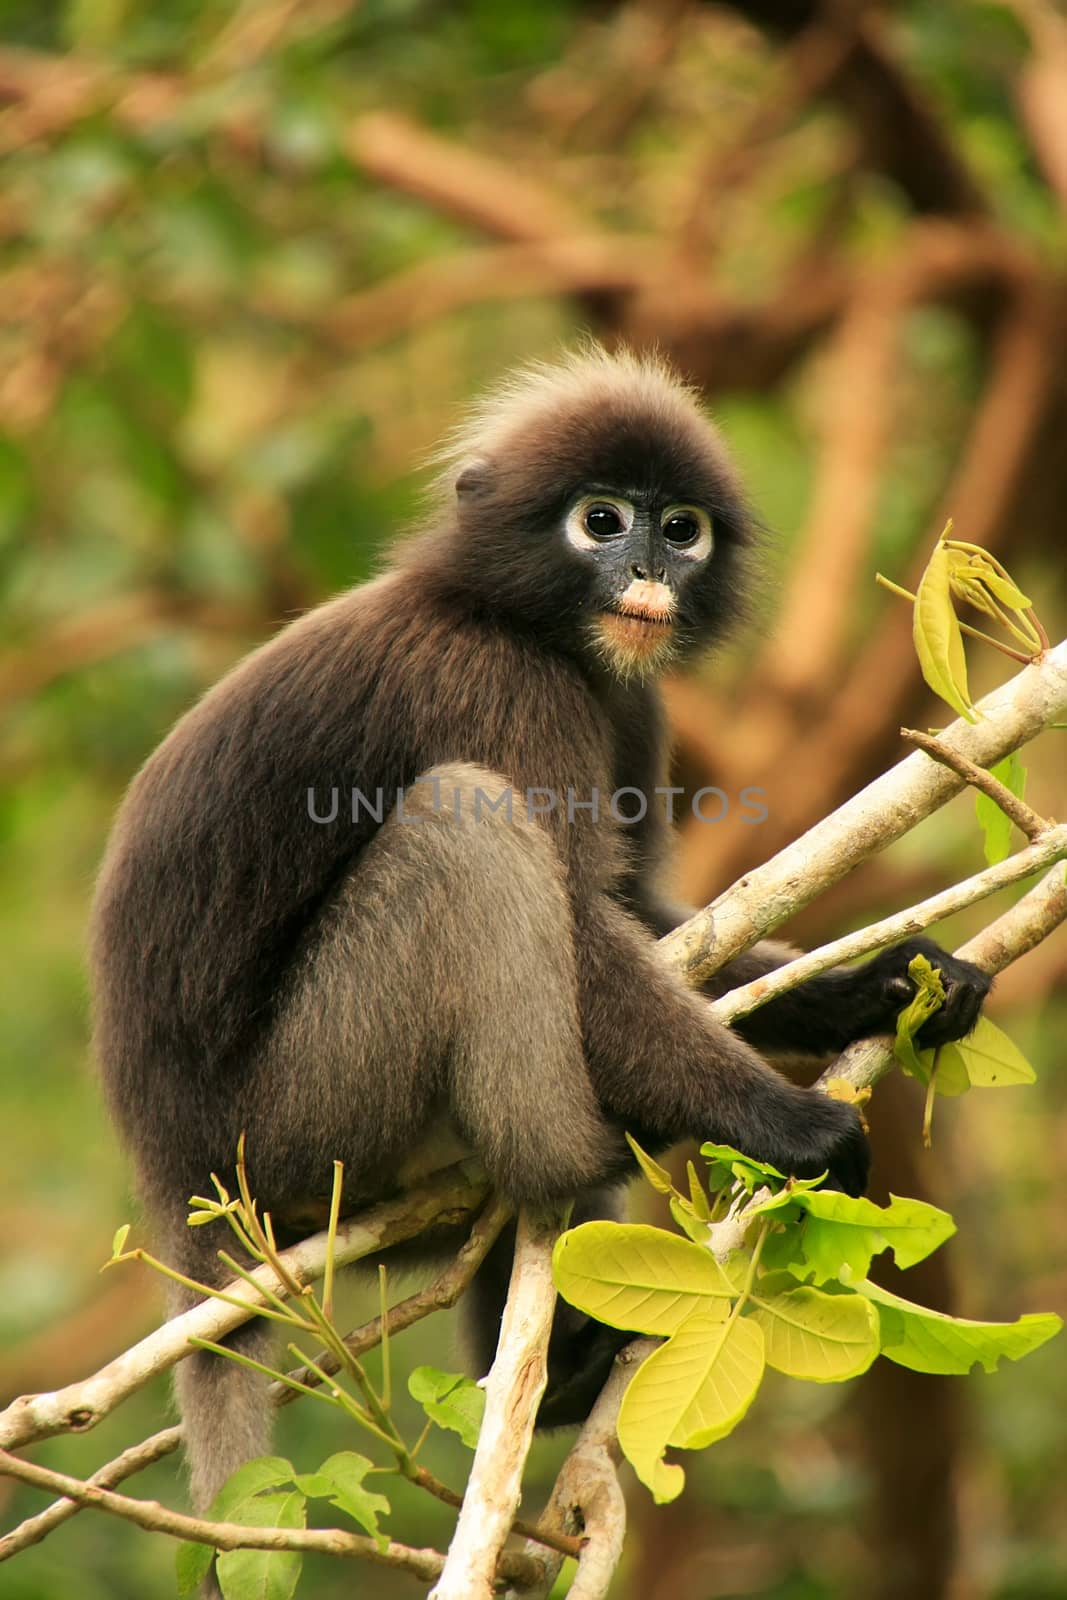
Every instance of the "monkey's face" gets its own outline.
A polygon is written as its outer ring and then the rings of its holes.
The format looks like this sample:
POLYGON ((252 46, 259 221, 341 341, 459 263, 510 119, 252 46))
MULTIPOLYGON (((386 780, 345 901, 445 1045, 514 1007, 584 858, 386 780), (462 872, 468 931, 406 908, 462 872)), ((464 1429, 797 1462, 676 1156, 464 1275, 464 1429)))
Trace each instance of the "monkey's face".
POLYGON ((466 603, 506 618, 541 645, 576 657, 599 674, 606 668, 620 678, 648 677, 705 649, 723 633, 742 608, 744 550, 753 531, 748 505, 720 439, 689 396, 653 365, 624 364, 619 373, 594 370, 575 384, 535 396, 536 403, 503 398, 503 422, 484 412, 484 424, 461 442, 469 453, 453 485, 456 497, 453 532, 436 546, 444 580, 466 603))
POLYGON ((634 490, 627 495, 596 488, 580 495, 568 509, 564 521, 564 540, 586 569, 588 583, 587 634, 594 651, 619 677, 645 676, 662 671, 679 648, 681 602, 689 584, 713 555, 714 539, 711 511, 697 503, 663 501, 634 490))

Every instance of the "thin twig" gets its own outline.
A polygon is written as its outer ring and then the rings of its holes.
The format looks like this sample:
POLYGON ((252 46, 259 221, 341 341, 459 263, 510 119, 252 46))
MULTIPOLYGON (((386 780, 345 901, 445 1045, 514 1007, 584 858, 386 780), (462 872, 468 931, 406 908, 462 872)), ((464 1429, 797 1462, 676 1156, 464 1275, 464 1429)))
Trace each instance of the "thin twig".
MULTIPOLYGON (((63 1431, 88 1431, 130 1394, 192 1352, 191 1337, 214 1342, 253 1315, 262 1298, 250 1283, 240 1282, 232 1289, 232 1304, 210 1297, 173 1319, 110 1362, 91 1377, 50 1393, 18 1397, 0 1416, 0 1447, 14 1448, 63 1431)), ((487 1180, 473 1175, 470 1165, 461 1163, 435 1176, 402 1198, 378 1206, 342 1224, 336 1239, 336 1260, 340 1266, 417 1235, 438 1221, 458 1222, 484 1202, 487 1180)), ((323 1273, 328 1235, 323 1231, 281 1253, 281 1258, 294 1282, 304 1283, 323 1273)), ((276 1294, 280 1286, 271 1269, 262 1266, 249 1276, 276 1294)))
MULTIPOLYGON (((458 1302, 512 1214, 511 1204, 495 1195, 475 1223, 468 1238, 445 1269, 427 1285, 388 1311, 386 1322, 390 1336, 400 1332, 439 1310, 449 1309, 458 1302)), ((382 1317, 376 1316, 345 1336, 344 1343, 349 1353, 357 1357, 378 1345, 382 1338, 382 1317)), ((307 1367, 297 1367, 288 1374, 290 1380, 313 1388, 322 1380, 307 1367)), ((275 1383, 271 1392, 275 1405, 286 1405, 297 1397, 296 1390, 275 1383)), ((327 1352, 318 1364, 322 1372, 332 1375, 340 1369, 340 1359, 327 1352)))
MULTIPOLYGON (((89 1486, 110 1489, 127 1478, 171 1454, 181 1444, 183 1433, 179 1424, 159 1432, 129 1448, 94 1472, 87 1481, 89 1486)), ((36 1515, 27 1519, 0 1538, 0 1562, 7 1560, 22 1550, 40 1542, 54 1529, 83 1509, 83 1503, 64 1496, 36 1515)))
MULTIPOLYGON (((443 1569, 443 1557, 436 1550, 412 1548, 392 1541, 383 1549, 375 1538, 338 1529, 313 1529, 263 1528, 209 1520, 174 1512, 155 1502, 138 1500, 48 1469, 0 1450, 0 1476, 9 1476, 45 1490, 74 1499, 151 1531, 201 1543, 222 1551, 243 1548, 321 1553, 367 1560, 385 1566, 407 1570, 429 1582, 443 1569)), ((508 1553, 500 1557, 496 1575, 529 1584, 538 1572, 526 1556, 508 1553)))
POLYGON ((1035 840, 1051 825, 991 773, 970 760, 960 752, 942 743, 939 738, 917 730, 901 727, 901 736, 959 774, 966 782, 992 799, 1029 839, 1035 840))

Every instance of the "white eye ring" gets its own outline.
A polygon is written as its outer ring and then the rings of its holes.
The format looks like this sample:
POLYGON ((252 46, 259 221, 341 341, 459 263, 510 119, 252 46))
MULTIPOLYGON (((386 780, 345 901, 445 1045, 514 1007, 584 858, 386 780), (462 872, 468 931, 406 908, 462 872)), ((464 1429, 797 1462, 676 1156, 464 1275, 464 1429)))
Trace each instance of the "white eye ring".
POLYGON ((612 537, 618 537, 630 531, 634 520, 634 507, 629 501, 607 494, 590 494, 579 499, 568 512, 565 523, 566 540, 575 548, 584 552, 601 549, 611 542, 612 537), (617 535, 598 538, 591 534, 586 527, 586 515, 598 506, 617 512, 622 525, 617 535))
POLYGON ((711 519, 709 515, 702 507, 686 503, 678 503, 666 508, 660 517, 660 526, 665 542, 674 553, 691 560, 705 559, 711 552, 714 543, 711 519), (692 519, 697 525, 697 534, 691 544, 681 544, 666 538, 665 529, 670 520, 679 515, 692 519))

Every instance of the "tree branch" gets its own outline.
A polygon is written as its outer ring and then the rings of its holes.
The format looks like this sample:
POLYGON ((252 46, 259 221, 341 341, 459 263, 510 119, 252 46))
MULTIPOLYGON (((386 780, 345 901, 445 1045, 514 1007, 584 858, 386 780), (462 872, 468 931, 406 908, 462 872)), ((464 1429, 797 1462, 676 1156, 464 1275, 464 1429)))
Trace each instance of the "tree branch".
POLYGON ((1067 856, 1067 825, 1047 826, 1038 841, 1010 857, 909 908, 878 921, 805 954, 767 974, 733 990, 711 1003, 710 1010, 721 1022, 732 1023, 771 1000, 835 966, 860 957, 912 935, 1067 856))
POLYGON ((494 1363, 486 1380, 486 1408, 463 1505, 441 1576, 430 1600, 491 1600, 498 1558, 513 1521, 520 1496, 522 1475, 547 1374, 547 1349, 555 1303, 551 1264, 552 1247, 563 1226, 563 1214, 558 1208, 535 1212, 525 1207, 520 1212, 511 1280, 494 1363))
MULTIPOLYGON (((660 953, 690 984, 699 985, 726 963, 776 927, 862 861, 900 837, 965 786, 958 773, 937 766, 917 750, 769 860, 753 870, 711 904, 659 942, 660 953)), ((1067 643, 1060 643, 979 702, 979 720, 973 725, 957 719, 940 737, 941 743, 987 767, 1036 735, 1067 708, 1067 643)))
MULTIPOLYGON (((216 1341, 246 1320, 265 1299, 251 1284, 241 1281, 226 1291, 245 1304, 236 1306, 213 1298, 204 1300, 137 1343, 91 1377, 54 1392, 18 1397, 0 1416, 0 1448, 14 1448, 63 1431, 87 1432, 131 1393, 190 1353, 190 1338, 216 1341)), ((400 1199, 383 1204, 349 1221, 337 1230, 334 1257, 337 1266, 346 1264, 416 1235, 435 1222, 460 1222, 485 1201, 488 1181, 472 1174, 470 1164, 461 1163, 440 1173, 400 1199)), ((308 1282, 321 1275, 327 1258, 328 1234, 323 1231, 282 1252, 282 1258, 298 1282, 308 1282)), ((271 1268, 261 1265, 250 1277, 274 1295, 285 1292, 271 1268)))
MULTIPOLYGON (((91 1506, 153 1532, 202 1543, 223 1551, 244 1548, 293 1551, 311 1551, 370 1561, 380 1565, 406 1570, 429 1582, 443 1569, 443 1559, 437 1550, 412 1548, 392 1541, 383 1549, 375 1538, 338 1529, 306 1529, 264 1528, 209 1520, 174 1512, 156 1502, 138 1500, 42 1467, 0 1450, 0 1473, 91 1506)), ((495 1575, 528 1583, 538 1575, 527 1557, 509 1553, 501 1556, 495 1575)))
MULTIPOLYGON (((1031 890, 1006 912, 954 953, 991 973, 997 973, 1033 948, 1067 919, 1067 874, 1059 863, 1031 890)), ((825 1089, 832 1079, 843 1079, 857 1090, 873 1086, 894 1064, 892 1041, 886 1036, 856 1041, 820 1077, 817 1086, 825 1089)))

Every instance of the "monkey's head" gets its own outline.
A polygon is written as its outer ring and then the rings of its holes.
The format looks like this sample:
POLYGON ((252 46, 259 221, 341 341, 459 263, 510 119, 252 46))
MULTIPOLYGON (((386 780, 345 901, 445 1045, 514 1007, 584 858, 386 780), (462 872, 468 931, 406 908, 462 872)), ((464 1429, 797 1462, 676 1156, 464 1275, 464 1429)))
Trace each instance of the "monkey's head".
POLYGON ((753 523, 742 492, 718 435, 688 389, 658 359, 609 354, 591 345, 557 365, 525 368, 483 401, 444 452, 446 493, 456 499, 445 533, 431 542, 438 576, 480 609, 535 631, 541 641, 627 678, 651 675, 708 647, 740 610, 741 556, 753 523))

